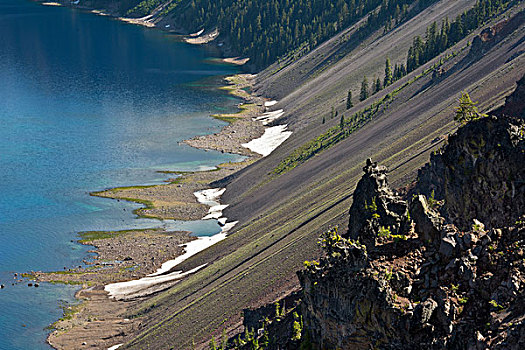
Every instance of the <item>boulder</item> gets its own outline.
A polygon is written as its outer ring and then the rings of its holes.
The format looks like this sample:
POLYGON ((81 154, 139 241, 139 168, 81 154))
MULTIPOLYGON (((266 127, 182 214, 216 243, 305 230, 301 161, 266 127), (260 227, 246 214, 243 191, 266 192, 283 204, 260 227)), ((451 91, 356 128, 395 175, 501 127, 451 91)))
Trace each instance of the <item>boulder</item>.
POLYGON ((437 212, 430 208, 424 195, 417 195, 411 200, 410 207, 410 215, 415 224, 415 229, 421 239, 425 244, 434 243, 438 241, 440 237, 440 233, 444 220, 437 212))

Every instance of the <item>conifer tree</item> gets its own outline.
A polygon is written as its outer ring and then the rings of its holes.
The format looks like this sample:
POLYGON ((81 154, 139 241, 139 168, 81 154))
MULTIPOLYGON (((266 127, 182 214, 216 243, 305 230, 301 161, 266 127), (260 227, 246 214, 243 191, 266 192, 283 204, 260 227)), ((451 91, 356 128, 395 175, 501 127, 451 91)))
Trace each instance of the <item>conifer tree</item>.
POLYGON ((340 129, 342 130, 344 127, 344 114, 342 114, 340 120, 340 129))
POLYGON ((350 89, 348 92, 346 103, 346 108, 349 109, 353 107, 352 97, 352 93, 350 89))
POLYGON ((470 121, 479 119, 487 116, 488 115, 479 112, 476 106, 477 102, 473 102, 467 92, 462 92, 462 95, 459 100, 459 107, 456 107, 456 114, 454 118, 455 121, 460 123, 464 125, 470 121))
POLYGON ((374 89, 374 93, 376 93, 380 91, 382 89, 381 84, 380 78, 378 77, 375 82, 374 89))
POLYGON ((361 85, 360 100, 361 101, 362 101, 366 100, 369 96, 369 87, 367 79, 365 75, 361 85))
POLYGON ((385 64, 385 74, 383 86, 385 87, 389 86, 392 82, 392 69, 391 64, 389 58, 387 58, 385 64))

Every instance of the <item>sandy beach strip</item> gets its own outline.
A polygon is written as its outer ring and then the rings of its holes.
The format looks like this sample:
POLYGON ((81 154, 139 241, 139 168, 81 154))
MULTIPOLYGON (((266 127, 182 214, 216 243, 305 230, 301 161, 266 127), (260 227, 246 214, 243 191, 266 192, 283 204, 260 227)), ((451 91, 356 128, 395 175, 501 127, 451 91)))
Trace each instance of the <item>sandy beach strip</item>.
POLYGON ((149 20, 154 16, 150 15, 149 15, 141 18, 136 18, 120 17, 116 18, 119 20, 127 23, 139 25, 151 28, 155 27, 155 24, 149 20))
POLYGON ((241 65, 247 64, 245 63, 249 62, 250 58, 244 57, 246 58, 240 57, 231 57, 227 58, 223 58, 222 61, 226 63, 242 66, 241 65))
POLYGON ((175 281, 194 273, 205 267, 207 263, 201 265, 186 272, 180 271, 169 272, 178 265, 192 256, 221 241, 226 239, 228 231, 232 229, 238 222, 231 222, 224 225, 221 232, 215 235, 207 237, 198 237, 197 239, 183 245, 185 253, 175 259, 164 262, 160 268, 154 273, 140 279, 108 284, 104 288, 112 299, 125 299, 130 297, 143 296, 159 291, 158 287, 152 291, 148 291, 152 287, 175 281))

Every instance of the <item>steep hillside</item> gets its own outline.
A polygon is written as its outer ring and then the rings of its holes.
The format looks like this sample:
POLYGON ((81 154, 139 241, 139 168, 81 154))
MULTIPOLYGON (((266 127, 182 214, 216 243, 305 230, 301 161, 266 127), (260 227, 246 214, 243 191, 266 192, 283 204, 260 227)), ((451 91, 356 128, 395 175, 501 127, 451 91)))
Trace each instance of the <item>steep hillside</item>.
POLYGON ((144 0, 126 13, 131 16, 140 17, 155 13, 157 8, 162 7, 163 21, 169 21, 177 27, 189 32, 205 34, 217 30, 217 40, 227 44, 228 51, 251 58, 249 66, 256 69, 267 66, 278 58, 292 51, 307 52, 349 25, 369 14, 365 25, 361 32, 365 34, 375 30, 383 25, 392 26, 405 20, 434 0, 403 0, 392 2, 379 0, 355 1, 342 0, 335 2, 324 0, 309 1, 301 0, 246 1, 242 0, 195 0, 191 1, 179 0, 144 0))
MULTIPOLYGON (((433 79, 433 75, 428 69, 439 60, 435 59, 406 77, 398 81, 363 103, 358 104, 346 112, 344 107, 346 94, 347 79, 354 77, 354 85, 359 86, 358 80, 369 67, 375 67, 378 74, 384 69, 384 59, 378 59, 372 64, 376 52, 392 53, 391 43, 403 40, 403 33, 398 33, 399 38, 393 38, 390 34, 349 54, 349 59, 353 57, 365 57, 354 62, 346 60, 325 71, 311 83, 307 82, 272 108, 284 110, 286 114, 281 122, 289 123, 296 131, 279 150, 247 170, 230 184, 224 198, 230 203, 227 213, 243 221, 254 210, 264 209, 260 204, 273 205, 302 186, 304 180, 309 183, 320 181, 331 172, 330 167, 337 174, 337 168, 344 168, 343 163, 354 164, 356 152, 370 153, 380 149, 380 143, 391 145, 390 150, 401 142, 400 136, 417 130, 422 133, 439 131, 430 139, 440 136, 439 130, 450 124, 450 113, 460 91, 478 88, 472 94, 475 100, 480 100, 487 109, 500 92, 491 93, 481 88, 482 84, 488 89, 494 88, 498 85, 489 86, 487 80, 500 81, 502 66, 521 66, 517 54, 521 49, 513 44, 523 45, 518 41, 501 41, 482 57, 468 54, 470 49, 466 45, 473 36, 462 41, 450 51, 459 55, 444 63, 441 69, 446 72, 442 77, 433 79), (337 105, 336 111, 348 116, 363 109, 373 101, 378 101, 404 86, 392 100, 380 106, 369 125, 323 153, 321 157, 313 157, 301 167, 279 176, 277 181, 271 171, 293 150, 339 123, 339 118, 329 119, 330 105, 337 105), (441 118, 439 113, 448 113, 449 119, 441 118), (426 131, 421 129, 431 123, 436 123, 426 131), (325 124, 320 123, 323 115, 329 121, 325 124), (506 47, 512 48, 510 53, 505 53, 506 47), (244 198, 236 193, 247 193, 244 198), (377 46, 378 41, 382 42, 382 46, 377 46), (371 51, 370 46, 378 51, 371 51)), ((440 2, 420 15, 425 18, 431 12, 440 17, 427 19, 428 24, 446 15, 438 10, 449 6, 450 2, 440 2)), ((519 76, 518 72, 505 83, 508 90, 519 76)), ((521 15, 516 21, 516 26, 524 20, 521 15)), ((424 31, 426 25, 422 24, 419 30, 424 31)), ((419 16, 412 20, 417 22, 419 16)))
MULTIPOLYGON (((414 192, 403 199, 388 186, 386 168, 368 160, 356 189, 350 211, 350 220, 345 240, 333 229, 322 235, 320 241, 326 255, 319 261, 305 262, 305 269, 298 272, 302 288, 292 304, 287 298, 287 310, 276 312, 272 309, 247 310, 245 326, 264 329, 259 340, 268 349, 322 348, 361 349, 417 349, 424 347, 435 349, 518 349, 524 346, 524 304, 525 264, 523 260, 525 246, 524 197, 525 167, 517 164, 525 164, 525 125, 523 119, 489 116, 470 122, 458 130, 420 172, 414 192), (415 193, 437 191, 444 186, 447 197, 443 200, 415 193)), ((250 335, 238 341, 239 348, 251 348, 257 335, 250 335)))
POLYGON ((240 326, 241 309, 274 301, 300 286, 294 272, 302 267, 304 260, 315 258, 320 254, 316 243, 319 233, 335 225, 346 226, 353 191, 365 159, 370 157, 390 167, 390 181, 397 186, 406 184, 415 178, 417 169, 427 160, 430 154, 456 126, 452 120, 453 110, 461 91, 468 91, 475 100, 480 100, 480 109, 486 111, 501 105, 525 71, 525 28, 522 14, 515 16, 523 7, 523 2, 512 2, 513 7, 486 26, 501 22, 504 17, 514 18, 496 27, 507 29, 487 40, 473 50, 468 44, 482 29, 476 31, 447 51, 370 98, 347 111, 344 105, 348 89, 352 88, 356 97, 363 76, 382 76, 386 57, 395 62, 403 61, 415 35, 424 35, 427 27, 435 21, 439 23, 447 16, 452 19, 473 5, 474 1, 449 2, 439 1, 392 31, 380 30, 361 43, 346 46, 338 39, 354 30, 350 27, 338 37, 320 46, 309 54, 287 63, 287 67, 272 66, 258 75, 257 93, 280 100, 271 110, 285 109, 285 117, 275 123, 289 123, 295 134, 269 156, 220 183, 228 188, 222 199, 231 206, 225 210, 226 216, 239 220, 240 224, 227 239, 192 257, 177 267, 185 271, 207 263, 205 268, 151 299, 141 301, 139 307, 127 316, 143 316, 138 336, 127 344, 125 348, 190 348, 193 340, 198 345, 208 341, 211 334, 219 335, 222 329, 235 329, 240 326), (321 147, 319 152, 305 162, 297 162, 279 174, 272 171, 299 148, 340 123, 339 118, 329 118, 331 107, 347 117, 372 106, 359 116, 368 116, 359 128, 351 128, 351 119, 342 129, 347 129, 337 141, 321 147))

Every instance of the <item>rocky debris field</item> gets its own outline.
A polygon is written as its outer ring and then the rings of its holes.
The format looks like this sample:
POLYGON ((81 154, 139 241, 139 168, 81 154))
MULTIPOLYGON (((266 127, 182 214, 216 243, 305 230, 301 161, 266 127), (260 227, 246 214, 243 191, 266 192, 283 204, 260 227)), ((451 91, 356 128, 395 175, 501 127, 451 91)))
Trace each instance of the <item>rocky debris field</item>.
MULTIPOLYGON (((336 227, 321 235, 320 242, 325 254, 319 261, 306 261, 304 270, 297 273, 303 290, 285 310, 273 307, 245 311, 245 335, 229 341, 233 348, 248 348, 256 342, 269 349, 315 348, 362 349, 378 348, 385 349, 525 349, 525 121, 501 115, 487 117, 469 122, 449 137, 447 145, 432 155, 430 162, 419 172, 418 180, 404 197, 391 189, 387 181, 387 168, 368 160, 354 194, 348 230, 339 234, 336 227)), ((511 100, 523 90, 519 86, 511 100)))

